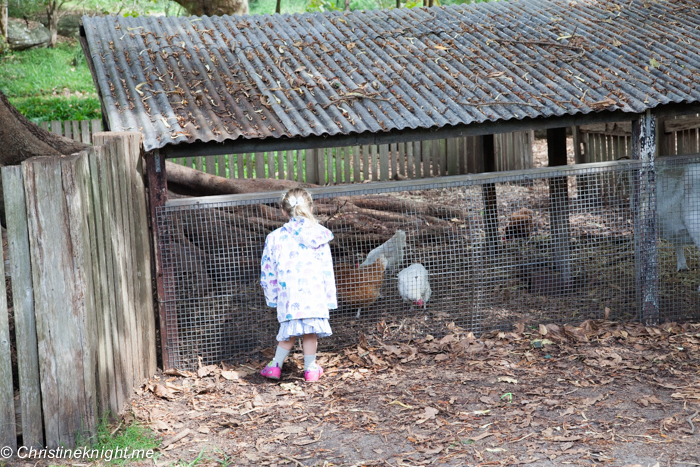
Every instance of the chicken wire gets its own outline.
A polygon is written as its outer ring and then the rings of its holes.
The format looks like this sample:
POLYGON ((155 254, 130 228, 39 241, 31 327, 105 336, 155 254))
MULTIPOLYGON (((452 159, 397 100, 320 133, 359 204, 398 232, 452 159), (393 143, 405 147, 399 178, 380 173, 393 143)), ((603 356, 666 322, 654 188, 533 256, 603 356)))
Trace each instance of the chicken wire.
MULTIPOLYGON (((700 317, 697 241, 700 235, 700 159, 697 155, 658 159, 654 170, 634 160, 511 172, 313 189, 317 219, 336 235, 331 245, 340 307, 329 314, 334 335, 319 341, 320 350, 355 342, 362 335, 394 340, 405 340, 430 334, 438 338, 456 326, 478 334, 492 329, 510 329, 516 321, 531 325, 550 322, 565 324, 606 316, 618 320, 640 320, 644 303, 651 298, 640 290, 652 290, 651 302, 658 305, 657 321, 675 321, 700 317), (399 278, 400 272, 418 263, 427 271, 431 294, 423 306, 405 298, 407 286, 399 278), (643 223, 639 186, 656 187, 657 210, 643 223), (682 252, 689 270, 677 272, 677 252, 682 252), (405 236, 402 256, 392 248, 405 236), (383 253, 388 265, 382 270, 377 253, 383 253), (656 245, 647 252, 634 245, 656 245), (639 272, 653 270, 653 278, 639 272), (370 253, 384 244, 386 249, 370 253)), ((286 221, 277 204, 279 194, 259 194, 175 200, 156 210, 164 280, 165 336, 161 336, 171 358, 166 367, 195 368, 201 364, 257 358, 263 349, 273 346, 279 326, 274 309, 267 307, 259 281, 261 256, 266 236, 286 221)))

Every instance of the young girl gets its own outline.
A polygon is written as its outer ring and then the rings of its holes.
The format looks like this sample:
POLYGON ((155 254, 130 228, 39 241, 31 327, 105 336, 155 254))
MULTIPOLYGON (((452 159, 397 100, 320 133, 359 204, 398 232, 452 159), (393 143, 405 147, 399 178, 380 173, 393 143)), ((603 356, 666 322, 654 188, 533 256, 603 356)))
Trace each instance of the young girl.
POLYGON ((317 337, 331 336, 332 332, 328 321, 330 309, 337 309, 336 289, 329 243, 334 236, 330 231, 317 223, 312 213, 312 198, 305 189, 291 189, 281 197, 281 207, 290 219, 287 223, 267 236, 261 263, 261 285, 264 290, 267 306, 276 307, 280 328, 277 338, 279 343, 273 360, 261 372, 261 376, 279 380, 283 363, 293 346, 297 337, 302 336, 305 376, 307 382, 317 381, 324 371, 316 362, 317 337))

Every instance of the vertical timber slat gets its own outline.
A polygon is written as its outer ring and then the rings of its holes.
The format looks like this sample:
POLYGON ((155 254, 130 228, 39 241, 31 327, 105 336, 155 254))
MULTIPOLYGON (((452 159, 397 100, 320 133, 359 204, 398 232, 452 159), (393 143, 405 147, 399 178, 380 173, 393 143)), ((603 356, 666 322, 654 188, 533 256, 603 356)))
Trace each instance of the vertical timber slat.
MULTIPOLYGON (((7 295, 3 292, 0 296, 0 422, 0 446, 5 447, 9 447, 13 452, 17 449, 16 438, 16 428, 14 395, 9 322, 7 295)), ((0 275, 5 278, 4 261, 2 253, 0 251, 0 275)))
POLYGON ((388 153, 389 149, 388 145, 384 144, 379 146, 380 164, 380 180, 385 181, 389 179, 389 164, 388 157, 389 157, 388 153))
POLYGON ((12 278, 12 291, 20 388, 21 419, 24 446, 39 448, 44 447, 45 443, 43 431, 42 408, 38 348, 32 286, 31 257, 23 176, 21 166, 8 166, 2 168, 2 176, 10 262, 10 274, 12 278))
POLYGON ((112 241, 106 241, 105 230, 106 232, 105 219, 110 216, 105 215, 104 195, 100 179, 104 177, 100 172, 104 170, 105 148, 101 146, 95 146, 90 158, 90 167, 93 202, 95 207, 93 223, 95 248, 93 258, 94 271, 93 279, 97 317, 98 386, 98 412, 101 417, 109 413, 115 414, 119 413, 121 407, 117 398, 117 388, 114 353, 112 318, 114 311, 114 301, 110 300, 111 270, 111 258, 108 252, 108 247, 112 241))
POLYGON ((86 398, 88 391, 84 377, 84 365, 91 363, 86 361, 82 350, 90 347, 80 332, 83 310, 79 272, 74 266, 75 255, 82 259, 81 253, 73 251, 68 245, 72 245, 67 200, 63 192, 62 159, 56 158, 41 157, 25 160, 22 164, 27 210, 30 244, 33 251, 42 251, 41 255, 32 255, 31 262, 35 309, 42 311, 36 318, 38 351, 41 373, 41 394, 47 447, 73 446, 77 435, 86 435, 86 430, 96 421, 87 419, 86 411, 91 405, 86 398))

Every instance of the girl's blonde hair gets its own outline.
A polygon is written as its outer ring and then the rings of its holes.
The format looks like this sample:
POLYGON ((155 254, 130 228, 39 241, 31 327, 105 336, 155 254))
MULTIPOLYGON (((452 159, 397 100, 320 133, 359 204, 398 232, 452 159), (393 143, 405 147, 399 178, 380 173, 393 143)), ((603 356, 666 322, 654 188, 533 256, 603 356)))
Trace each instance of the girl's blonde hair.
POLYGON ((281 198, 280 203, 283 210, 291 217, 303 217, 313 222, 317 222, 312 212, 313 206, 313 201, 309 192, 302 188, 294 188, 286 192, 281 198))

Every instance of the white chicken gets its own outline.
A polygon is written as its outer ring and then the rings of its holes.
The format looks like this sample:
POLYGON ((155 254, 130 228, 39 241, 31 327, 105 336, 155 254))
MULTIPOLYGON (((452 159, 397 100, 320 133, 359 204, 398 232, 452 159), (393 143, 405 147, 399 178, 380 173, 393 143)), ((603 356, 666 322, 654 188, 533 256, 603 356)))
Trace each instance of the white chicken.
POLYGON ((429 282, 429 274, 425 267, 419 263, 415 263, 399 272, 398 277, 398 289, 400 294, 404 301, 411 302, 415 305, 426 308, 426 303, 430 300, 431 294, 431 290, 429 282))
POLYGON ((384 255, 387 260, 386 270, 390 271, 399 266, 403 260, 404 249, 406 244, 406 233, 402 230, 397 230, 394 236, 384 243, 371 251, 360 265, 360 267, 367 266, 375 263, 378 257, 384 255))
POLYGON ((661 237, 672 243, 675 247, 677 256, 677 271, 688 269, 683 249, 683 245, 694 244, 700 248, 700 172, 693 166, 684 169, 675 167, 661 168, 657 174, 657 210, 659 221, 659 232, 661 237))

